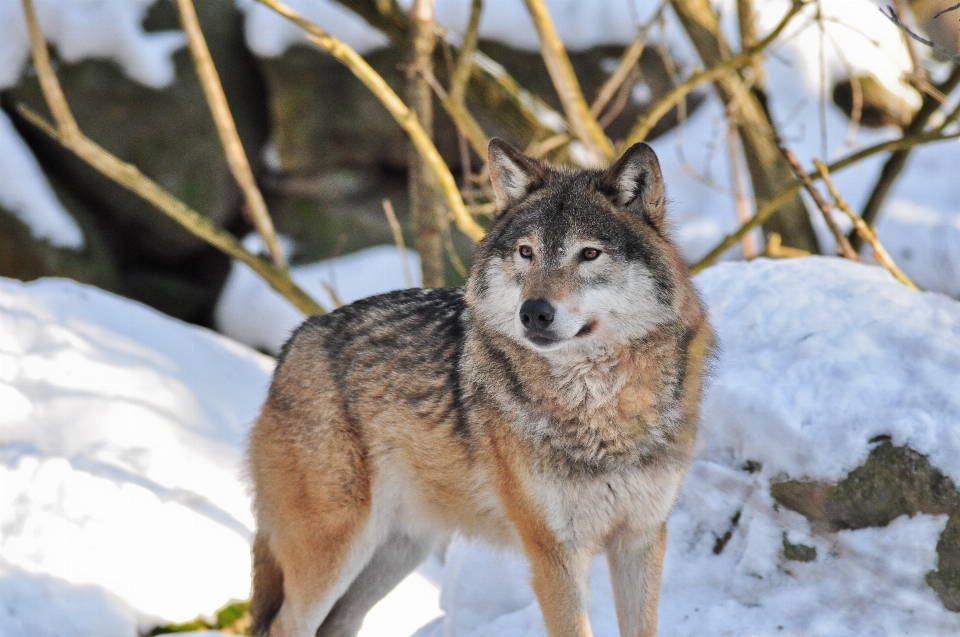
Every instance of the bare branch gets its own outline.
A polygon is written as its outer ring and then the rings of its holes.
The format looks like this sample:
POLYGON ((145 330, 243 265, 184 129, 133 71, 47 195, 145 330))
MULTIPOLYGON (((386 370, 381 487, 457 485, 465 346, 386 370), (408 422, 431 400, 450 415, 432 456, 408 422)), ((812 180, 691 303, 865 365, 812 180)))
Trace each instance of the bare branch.
POLYGON ((25 17, 31 42, 32 54, 44 98, 52 113, 60 134, 65 139, 73 141, 79 138, 81 134, 59 83, 53 70, 46 42, 40 29, 34 5, 32 0, 22 0, 25 17))
POLYGON ((383 199, 382 204, 389 225, 390 225, 399 254, 405 282, 408 288, 414 287, 413 280, 401 227, 395 214, 392 203, 389 199, 383 199))
MULTIPOLYGON (((698 262, 690 267, 691 273, 695 274, 709 266, 724 253, 742 239, 745 235, 768 219, 787 201, 797 194, 801 187, 799 181, 795 181, 775 197, 764 202, 752 218, 735 231, 724 238, 720 243, 698 262)), ((960 139, 960 133, 945 135, 937 130, 929 133, 886 141, 860 150, 832 163, 828 167, 829 172, 835 172, 854 164, 868 157, 882 152, 895 151, 929 143, 954 139, 960 139)), ((807 174, 812 179, 819 179, 819 173, 807 174)))
POLYGON ((278 0, 257 0, 307 31, 307 39, 324 49, 349 68, 381 102, 409 137, 426 163, 434 173, 458 228, 474 241, 478 241, 485 233, 468 212, 453 177, 429 136, 420 124, 416 116, 371 66, 354 50, 278 0))
POLYGON ((669 111, 700 85, 714 80, 729 72, 751 64, 754 58, 764 52, 780 35, 792 19, 805 5, 801 3, 795 3, 770 33, 754 46, 729 59, 710 68, 693 75, 685 81, 677 85, 666 95, 650 108, 648 112, 639 117, 620 148, 626 148, 633 144, 646 139, 650 132, 669 111))
POLYGON ((616 69, 603 85, 590 109, 591 114, 598 119, 606 106, 626 82, 639 61, 645 48, 646 42, 645 37, 641 33, 623 53, 616 69))
POLYGON ((238 133, 218 75, 201 29, 195 8, 192 0, 177 0, 178 8, 199 79, 212 114, 232 174, 243 192, 253 223, 263 240, 275 264, 280 267, 286 267, 286 261, 265 202, 256 182, 238 133))
POLYGON ((541 53, 559 97, 572 132, 590 151, 598 165, 612 159, 614 155, 614 147, 606 136, 587 104, 565 48, 556 31, 555 27, 543 0, 525 0, 529 12, 533 20, 541 41, 541 53))
POLYGON ((910 37, 919 42, 939 52, 959 64, 960 64, 960 56, 954 53, 942 46, 917 34, 909 29, 900 19, 894 8, 888 5, 885 12, 882 7, 878 9, 884 16, 910 37))
POLYGON ((794 153, 786 147, 781 147, 781 151, 790 165, 798 179, 813 199, 822 214, 827 225, 837 242, 837 251, 841 256, 854 261, 860 261, 859 255, 852 248, 849 241, 834 219, 828 203, 814 185, 811 180, 803 169, 794 153))
POLYGON ((912 289, 919 290, 918 286, 900 269, 876 236, 873 230, 857 215, 853 211, 840 194, 829 173, 827 166, 815 158, 813 162, 820 176, 823 180, 828 190, 835 201, 835 205, 848 216, 854 225, 856 231, 873 249, 873 255, 879 264, 888 270, 898 280, 912 289))

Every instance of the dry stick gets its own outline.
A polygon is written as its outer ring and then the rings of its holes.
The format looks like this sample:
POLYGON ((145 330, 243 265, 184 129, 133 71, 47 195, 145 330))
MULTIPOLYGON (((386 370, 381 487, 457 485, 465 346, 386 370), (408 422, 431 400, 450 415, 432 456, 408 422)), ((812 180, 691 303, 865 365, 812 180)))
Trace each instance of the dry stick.
MULTIPOLYGON (((441 98, 441 102, 456 125, 458 132, 466 138, 480 157, 485 157, 486 149, 489 139, 468 110, 465 103, 465 97, 473 66, 472 60, 476 50, 479 38, 479 26, 483 5, 482 0, 472 0, 470 17, 461 50, 451 77, 450 89, 446 96, 441 98)), ((448 42, 444 39, 445 52, 452 50, 448 42)))
POLYGON ((258 187, 238 133, 217 72, 200 26, 193 0, 177 0, 178 9, 198 76, 213 117, 220 140, 225 152, 231 172, 242 191, 253 223, 263 240, 275 264, 280 267, 286 267, 286 261, 263 197, 258 187))
POLYGON ((429 136, 420 124, 416 116, 371 66, 349 46, 330 35, 279 0, 257 0, 308 31, 307 39, 321 47, 345 65, 381 102, 409 137, 429 168, 433 171, 440 187, 444 194, 457 227, 472 240, 477 241, 483 237, 485 232, 467 211, 454 178, 429 136))
MULTIPOLYGON (((727 131, 728 153, 731 170, 731 179, 737 215, 741 224, 747 222, 751 218, 749 201, 744 190, 743 177, 740 162, 740 152, 741 148, 738 137, 733 126, 729 126, 727 131)), ((755 237, 747 235, 741 241, 744 258, 749 259, 756 257, 759 251, 755 237)), ((771 239, 773 235, 780 237, 779 233, 772 233, 771 239)))
POLYGON ((829 204, 813 184, 811 179, 803 169, 794 153, 786 147, 781 147, 781 151, 801 183, 814 200, 821 212, 827 225, 837 242, 837 250, 840 255, 850 260, 859 261, 859 255, 854 250, 846 236, 833 217, 829 204))
POLYGON ((594 161, 599 165, 612 159, 614 155, 614 148, 587 104, 564 46, 557 33, 552 20, 543 0, 524 0, 538 33, 541 45, 541 54, 565 112, 571 131, 587 148, 593 156, 594 161))
POLYGON ((622 54, 617 68, 600 89, 596 99, 590 108, 591 115, 598 119, 606 106, 624 84, 639 61, 645 48, 646 42, 644 36, 640 34, 622 54))
POLYGON ((40 31, 32 0, 22 0, 34 57, 34 63, 46 101, 57 122, 56 128, 35 112, 24 105, 19 105, 18 110, 26 119, 49 135, 101 173, 151 203, 193 234, 247 265, 268 282, 268 284, 306 315, 322 314, 325 310, 295 283, 286 269, 278 267, 250 253, 231 235, 220 229, 144 175, 134 166, 119 159, 85 136, 76 123, 51 64, 44 39, 40 31))
POLYGON ((827 166, 817 158, 813 162, 820 176, 823 180, 828 190, 835 201, 835 205, 848 216, 853 223, 856 231, 873 249, 873 255, 877 262, 889 271, 899 281, 914 290, 919 290, 918 286, 900 269, 885 248, 878 239, 875 233, 851 208, 840 194, 829 173, 827 166))
MULTIPOLYGON (((565 131, 564 125, 557 126, 554 122, 562 122, 563 117, 535 95, 521 86, 504 68, 479 51, 475 51, 472 57, 470 71, 477 90, 472 94, 490 113, 497 114, 505 110, 519 118, 500 119, 510 130, 521 130, 520 138, 543 139, 565 131)), ((362 17, 370 25, 387 35, 395 45, 402 46, 407 41, 410 25, 407 17, 395 0, 333 0, 340 5, 362 17)), ((462 109, 457 112, 448 112, 453 119, 467 134, 468 138, 481 156, 486 155, 486 141, 478 127, 471 129, 472 117, 462 109)))
MULTIPOLYGON (((795 181, 772 199, 766 201, 749 221, 720 241, 716 247, 690 268, 691 273, 696 274, 710 265, 724 253, 742 239, 745 235, 768 219, 801 189, 800 181, 795 181)), ((855 152, 827 166, 830 172, 836 172, 875 154, 909 148, 923 144, 960 138, 960 133, 944 135, 937 131, 930 133, 883 142, 855 152)), ((807 174, 813 179, 819 178, 819 174, 807 174)))
MULTIPOLYGON (((898 177, 905 167, 910 155, 910 147, 896 151, 886 160, 863 208, 861 216, 868 225, 874 223, 882 205, 898 177)), ((920 109, 914 115, 911 121, 904 129, 904 136, 916 135, 922 132, 931 118, 940 108, 941 104, 932 95, 924 95, 920 109)), ((936 87, 940 91, 949 95, 960 83, 960 65, 955 65, 946 79, 936 87)), ((850 237, 852 245, 859 250, 861 239, 853 232, 850 237)), ((946 121, 933 132, 940 133, 950 120, 946 121)))
POLYGON ((390 225, 399 254, 402 268, 406 285, 411 288, 415 286, 414 285, 401 227, 398 221, 390 199, 383 199, 382 205, 389 224, 390 225))
POLYGON ((641 76, 641 71, 639 67, 634 67, 627 79, 621 86, 616 96, 616 99, 598 120, 602 128, 606 129, 620 115, 630 99, 632 89, 641 76))
POLYGON ((887 6, 887 12, 882 8, 878 8, 883 15, 911 38, 927 46, 932 48, 951 59, 960 65, 960 56, 954 53, 942 46, 930 40, 924 38, 912 31, 905 25, 903 24, 894 8, 887 6))
POLYGON ((666 114, 696 88, 703 83, 709 82, 729 72, 751 64, 754 58, 762 53, 782 32, 794 16, 803 8, 804 4, 794 4, 770 33, 754 46, 727 60, 710 68, 695 74, 675 87, 648 110, 644 115, 640 116, 621 146, 622 149, 640 141, 644 141, 649 133, 666 114))

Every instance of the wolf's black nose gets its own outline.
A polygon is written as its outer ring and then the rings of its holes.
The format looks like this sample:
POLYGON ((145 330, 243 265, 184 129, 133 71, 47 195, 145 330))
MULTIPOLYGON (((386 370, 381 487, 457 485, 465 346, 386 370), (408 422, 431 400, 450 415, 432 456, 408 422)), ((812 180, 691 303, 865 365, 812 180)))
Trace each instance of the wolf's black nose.
POLYGON ((535 299, 529 299, 522 304, 519 311, 521 321, 525 328, 535 330, 542 330, 547 328, 552 322, 554 318, 554 309, 552 305, 544 299, 539 298, 535 299))

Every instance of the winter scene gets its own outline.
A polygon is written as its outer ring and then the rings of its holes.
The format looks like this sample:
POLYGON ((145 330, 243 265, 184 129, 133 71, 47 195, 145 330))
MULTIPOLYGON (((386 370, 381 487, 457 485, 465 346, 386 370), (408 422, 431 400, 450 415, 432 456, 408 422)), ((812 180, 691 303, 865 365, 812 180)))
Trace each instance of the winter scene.
POLYGON ((4 637, 143 637, 163 634, 380 637, 879 637, 960 635, 960 3, 943 0, 0 0, 0 634, 4 637))

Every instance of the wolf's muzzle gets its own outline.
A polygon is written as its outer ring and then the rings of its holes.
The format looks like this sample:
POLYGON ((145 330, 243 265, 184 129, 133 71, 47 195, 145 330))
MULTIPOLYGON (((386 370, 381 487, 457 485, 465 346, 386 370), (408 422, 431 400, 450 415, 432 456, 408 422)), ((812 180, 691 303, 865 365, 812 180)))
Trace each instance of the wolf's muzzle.
POLYGON ((555 309, 549 301, 541 298, 529 299, 522 304, 519 310, 519 317, 527 339, 538 345, 545 345, 559 340, 550 328, 555 316, 555 309))

